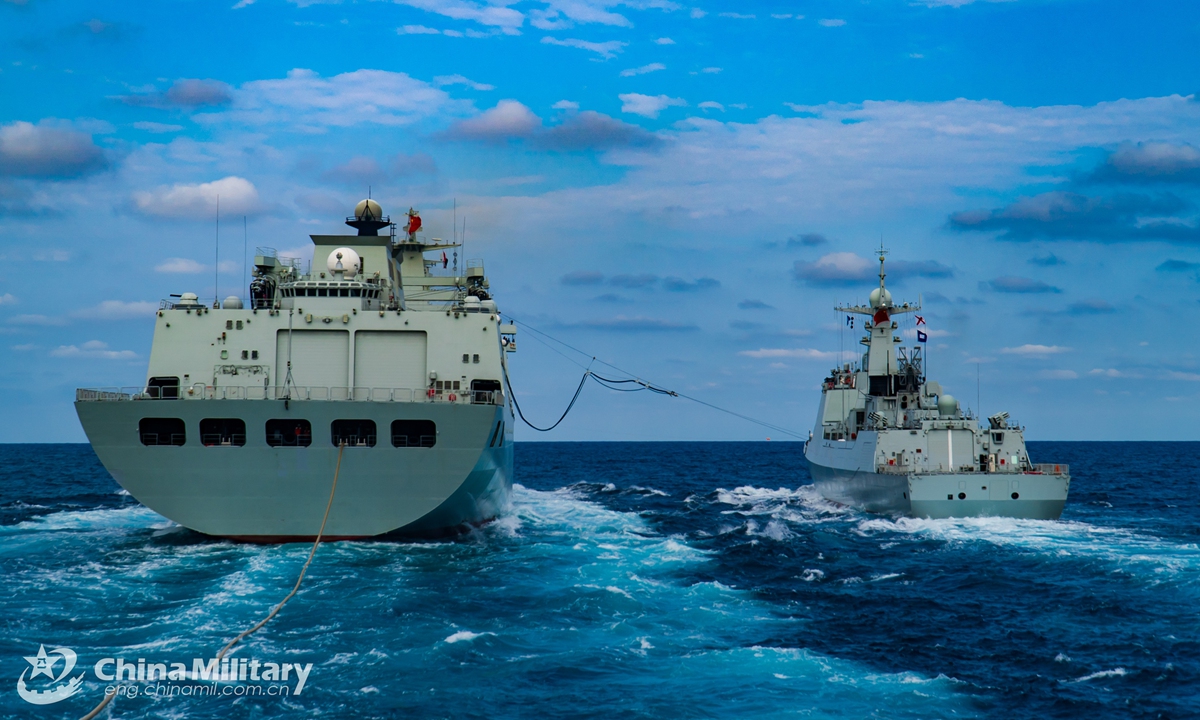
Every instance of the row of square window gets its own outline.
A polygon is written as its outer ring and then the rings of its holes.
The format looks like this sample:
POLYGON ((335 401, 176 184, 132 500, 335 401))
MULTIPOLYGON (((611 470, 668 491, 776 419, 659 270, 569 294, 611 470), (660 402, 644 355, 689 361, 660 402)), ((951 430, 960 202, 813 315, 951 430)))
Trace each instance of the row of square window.
MULTIPOLYGON (((236 418, 210 418, 199 421, 200 443, 206 447, 229 446, 244 446, 246 442, 246 425, 244 420, 236 418)), ((187 424, 180 418, 142 418, 139 422, 139 436, 143 445, 184 446, 187 441, 187 424)), ((272 419, 265 422, 265 442, 270 447, 306 447, 312 444, 312 427, 310 421, 302 419, 272 419)), ((330 438, 332 446, 363 447, 374 447, 377 442, 376 422, 368 419, 333 420, 330 427, 330 438)), ((396 420, 391 423, 391 442, 394 447, 434 447, 437 433, 435 422, 428 420, 396 420)))

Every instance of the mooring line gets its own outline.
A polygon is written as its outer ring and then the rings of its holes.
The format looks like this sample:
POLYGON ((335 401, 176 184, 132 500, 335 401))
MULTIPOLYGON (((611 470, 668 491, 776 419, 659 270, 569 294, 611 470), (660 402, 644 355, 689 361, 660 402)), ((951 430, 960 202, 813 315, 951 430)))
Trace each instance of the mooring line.
MULTIPOLYGON (((300 572, 296 582, 290 593, 278 604, 271 611, 267 616, 250 628, 244 631, 227 643, 217 654, 216 658, 218 665, 229 650, 242 640, 265 626, 298 591, 309 567, 312 562, 323 535, 336 491, 345 442, 339 443, 339 450, 330 494, 320 528, 315 539, 309 555, 300 572)), ((81 718, 81 720, 93 720, 112 700, 116 695, 115 691, 113 694, 106 694, 104 699, 92 710, 81 718)))

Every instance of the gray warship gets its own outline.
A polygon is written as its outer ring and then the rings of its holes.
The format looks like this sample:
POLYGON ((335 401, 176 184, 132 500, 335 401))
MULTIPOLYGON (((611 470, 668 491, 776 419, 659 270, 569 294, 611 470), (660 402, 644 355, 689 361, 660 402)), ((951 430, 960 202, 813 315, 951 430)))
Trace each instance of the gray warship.
POLYGON ((315 252, 309 273, 300 259, 280 257, 270 248, 257 249, 247 303, 235 295, 207 306, 192 292, 163 301, 157 313, 146 384, 135 388, 80 388, 75 396, 77 415, 97 456, 120 485, 142 504, 179 524, 204 534, 255 542, 310 540, 320 528, 340 454, 340 478, 324 534, 329 539, 364 538, 388 534, 439 535, 488 521, 508 506, 512 484, 513 413, 504 391, 508 354, 516 349, 514 325, 503 324, 480 260, 457 262, 458 243, 423 239, 419 213, 409 210, 401 234, 374 200, 363 200, 346 221, 357 235, 311 235, 315 252))
POLYGON ((957 400, 925 377, 922 346, 902 347, 895 316, 920 311, 920 304, 895 305, 885 285, 885 251, 880 250, 879 286, 870 292, 868 304, 835 308, 841 313, 869 316, 861 343, 867 347, 859 363, 846 363, 832 369, 823 382, 821 400, 814 428, 804 446, 804 455, 817 490, 827 499, 873 512, 932 518, 992 516, 1037 519, 1058 519, 1061 514, 1071 485, 1068 465, 1031 463, 1025 444, 1023 427, 1009 422, 1006 411, 989 416, 986 427, 962 411, 957 400))

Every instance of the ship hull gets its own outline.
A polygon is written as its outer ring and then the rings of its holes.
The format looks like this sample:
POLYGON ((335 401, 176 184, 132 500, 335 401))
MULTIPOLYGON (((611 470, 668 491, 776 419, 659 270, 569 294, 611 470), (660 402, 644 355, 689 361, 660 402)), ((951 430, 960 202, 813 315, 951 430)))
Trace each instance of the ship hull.
POLYGON ((877 473, 825 466, 809 460, 808 467, 817 490, 826 499, 875 513, 898 514, 921 518, 1004 517, 1027 519, 1055 520, 1061 516, 1069 488, 1069 476, 1025 473, 989 473, 973 474, 951 473, 877 473))
POLYGON ((513 474, 512 417, 506 406, 478 404, 254 400, 155 400, 114 402, 76 402, 78 417, 97 455, 116 481, 142 504, 177 523, 203 534, 255 542, 282 542, 312 539, 319 531, 332 488, 340 449, 332 443, 331 422, 340 419, 371 419, 380 430, 375 447, 344 447, 335 494, 323 535, 329 539, 368 538, 395 534, 425 536, 448 534, 489 521, 502 512, 510 502, 513 474), (205 446, 193 432, 205 418, 240 418, 246 422, 244 446, 205 446), (308 419, 312 428, 312 444, 306 447, 269 447, 264 427, 269 419, 308 419), (149 416, 182 419, 189 432, 183 445, 143 445, 139 433, 139 421, 149 416), (431 420, 437 425, 434 447, 393 447, 388 429, 393 420, 431 420))

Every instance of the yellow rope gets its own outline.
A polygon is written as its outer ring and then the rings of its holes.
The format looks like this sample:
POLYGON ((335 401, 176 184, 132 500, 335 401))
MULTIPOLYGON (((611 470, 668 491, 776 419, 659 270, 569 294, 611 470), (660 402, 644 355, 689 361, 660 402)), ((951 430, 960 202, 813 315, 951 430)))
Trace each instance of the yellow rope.
MULTIPOLYGON (((268 615, 252 627, 244 631, 227 643, 217 654, 216 659, 219 663, 230 649, 242 640, 265 626, 298 591, 322 538, 336 490, 345 443, 341 442, 339 446, 339 451, 330 495, 319 531, 305 563, 292 590, 279 604, 274 607, 268 615)), ((81 718, 81 720, 93 720, 112 700, 117 693, 109 694, 91 711, 81 718)))

